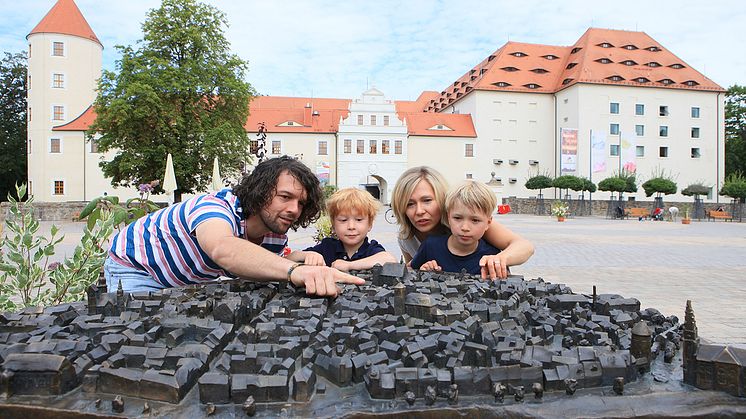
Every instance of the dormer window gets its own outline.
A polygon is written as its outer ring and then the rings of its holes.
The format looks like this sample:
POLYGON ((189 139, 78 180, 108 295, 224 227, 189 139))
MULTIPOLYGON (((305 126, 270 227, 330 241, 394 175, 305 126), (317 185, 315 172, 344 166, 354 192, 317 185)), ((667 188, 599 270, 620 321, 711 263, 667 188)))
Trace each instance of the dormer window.
POLYGON ((541 88, 541 86, 535 83, 530 83, 523 85, 523 86, 530 89, 536 89, 541 88))
POLYGON ((517 51, 510 54, 508 54, 517 57, 525 57, 528 55, 524 53, 519 51, 517 51))
POLYGON ((646 83, 650 82, 650 80, 644 77, 637 77, 639 78, 635 78, 634 81, 640 83, 646 83))
POLYGON ((478 77, 473 75, 470 77, 470 81, 473 81, 478 77))
POLYGON ((574 80, 571 78, 567 78, 562 81, 562 85, 566 85, 572 82, 574 80))
POLYGON ((549 71, 542 68, 537 68, 530 70, 531 71, 538 74, 544 74, 549 72, 549 71))
POLYGON ((631 60, 624 60, 626 61, 622 61, 621 63, 627 66, 633 66, 638 64, 635 61, 631 60))
POLYGON ((580 47, 576 47, 572 49, 570 53, 573 54, 577 53, 578 52, 583 48, 580 47))
POLYGON ((568 70, 573 68, 578 64, 573 62, 574 63, 570 63, 566 66, 566 70, 567 68, 568 70))
POLYGON ((645 64, 645 65, 649 67, 660 67, 661 65, 660 63, 656 62, 649 62, 645 64))
POLYGON ((607 80, 619 82, 619 81, 623 81, 626 79, 621 76, 617 75, 611 75, 613 76, 607 77, 607 80))
POLYGON ((501 68, 503 70, 508 72, 512 72, 519 71, 519 69, 515 67, 510 66, 501 68))
POLYGON ((689 80, 682 83, 688 86, 698 86, 699 84, 699 83, 693 80, 689 80))
POLYGON ((648 51, 653 52, 659 52, 662 50, 659 47, 655 46, 651 46, 645 49, 648 51))
POLYGON ((621 47, 627 50, 636 50, 639 48, 634 45, 630 44, 621 47))
POLYGON ((611 43, 605 42, 602 43, 597 45, 603 48, 612 48, 614 47, 611 43))
POLYGON ((668 66, 671 68, 676 69, 681 69, 685 68, 685 66, 679 63, 676 63, 668 66))
POLYGON ((511 84, 506 82, 500 81, 502 82, 499 82, 493 83, 494 86, 499 87, 507 87, 511 86, 511 84))
POLYGON ((441 124, 438 124, 429 128, 428 129, 428 130, 447 131, 451 131, 453 130, 449 127, 445 125, 441 124))
POLYGON ((541 57, 544 58, 548 60, 554 60, 559 58, 560 57, 551 54, 547 54, 549 55, 545 55, 541 57))
POLYGON ((491 62, 495 57, 495 55, 490 55, 488 58, 488 62, 491 62))
POLYGON ((601 63, 602 64, 609 64, 614 62, 611 59, 603 57, 594 61, 601 63))
POLYGON ((676 83, 672 80, 667 78, 665 79, 659 80, 658 82, 662 84, 667 85, 668 85, 676 83))
POLYGON ((486 68, 482 68, 481 70, 480 68, 480 76, 487 72, 487 69, 486 68))

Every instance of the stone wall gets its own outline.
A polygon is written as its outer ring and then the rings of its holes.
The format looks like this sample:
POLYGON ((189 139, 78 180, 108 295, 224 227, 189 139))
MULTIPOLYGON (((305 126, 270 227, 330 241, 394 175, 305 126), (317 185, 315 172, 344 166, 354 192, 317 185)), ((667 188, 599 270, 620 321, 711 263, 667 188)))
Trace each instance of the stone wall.
MULTIPOLYGON (((588 215, 599 216, 606 216, 608 211, 609 200, 585 200, 585 211, 581 211, 580 207, 584 204, 580 204, 578 199, 571 200, 570 209, 572 216, 584 216, 588 215)), ((503 199, 503 204, 511 205, 511 212, 518 214, 537 214, 537 206, 538 200, 535 198, 524 198, 508 197, 503 199)), ((746 204, 740 205, 741 217, 738 216, 738 208, 729 202, 724 203, 703 203, 704 213, 709 210, 713 210, 722 205, 726 211, 734 215, 734 220, 741 220, 746 218, 746 204)), ((695 218, 693 201, 679 202, 666 201, 664 197, 663 205, 667 209, 672 206, 678 207, 680 211, 679 216, 683 216, 683 208, 688 205, 690 209, 690 217, 695 218)), ((647 201, 630 201, 624 200, 625 208, 637 207, 646 208, 651 212, 655 207, 655 203, 653 200, 647 201)), ((550 199, 544 198, 544 204, 545 214, 549 215, 550 208, 555 199, 550 199)), ((668 212, 664 213, 667 217, 668 212)))
MULTIPOLYGON (((36 218, 40 221, 74 221, 87 204, 87 202, 80 201, 76 202, 48 203, 41 203, 35 202, 33 205, 36 218)), ((0 222, 3 222, 10 213, 10 208, 11 204, 7 202, 0 203, 0 222)))

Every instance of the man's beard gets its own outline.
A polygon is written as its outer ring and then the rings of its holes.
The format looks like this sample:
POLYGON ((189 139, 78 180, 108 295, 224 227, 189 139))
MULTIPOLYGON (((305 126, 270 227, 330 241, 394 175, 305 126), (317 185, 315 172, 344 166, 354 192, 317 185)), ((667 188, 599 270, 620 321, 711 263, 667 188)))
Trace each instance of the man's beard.
POLYGON ((286 234, 289 229, 292 225, 292 223, 286 227, 280 221, 280 216, 278 215, 273 218, 270 215, 267 211, 262 210, 260 213, 260 217, 265 226, 273 233, 278 234, 286 234))

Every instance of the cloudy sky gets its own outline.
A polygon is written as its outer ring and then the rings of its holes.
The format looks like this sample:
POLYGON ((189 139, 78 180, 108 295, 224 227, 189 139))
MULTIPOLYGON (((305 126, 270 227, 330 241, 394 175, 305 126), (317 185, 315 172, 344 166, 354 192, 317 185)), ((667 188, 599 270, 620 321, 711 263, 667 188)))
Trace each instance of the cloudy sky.
MULTIPOLYGON (((233 52, 250 63, 248 79, 259 93, 266 95, 353 98, 370 86, 376 86, 392 99, 413 100, 424 90, 441 90, 509 40, 552 45, 571 45, 590 27, 644 31, 687 63, 725 88, 734 84, 746 85, 746 4, 742 0, 680 1, 591 1, 415 0, 342 1, 328 0, 205 0, 226 13, 230 26, 226 31, 233 52)), ((159 6, 160 0, 75 0, 104 46, 104 67, 112 70, 118 57, 114 45, 131 45, 141 38, 141 26, 147 10, 159 6)), ((26 48, 25 37, 53 5, 55 0, 0 0, 0 43, 3 51, 16 52, 26 48)))

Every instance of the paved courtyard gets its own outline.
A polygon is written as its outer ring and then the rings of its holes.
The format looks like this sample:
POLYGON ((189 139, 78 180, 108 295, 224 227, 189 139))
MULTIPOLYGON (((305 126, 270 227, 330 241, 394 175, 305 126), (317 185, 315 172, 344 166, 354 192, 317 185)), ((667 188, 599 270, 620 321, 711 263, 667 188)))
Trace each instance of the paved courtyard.
MULTIPOLYGON (((560 223, 549 217, 510 214, 497 216, 497 220, 523 235, 536 245, 536 254, 524 265, 512 268, 512 272, 530 278, 541 277, 550 282, 568 284, 575 292, 590 293, 595 284, 599 293, 615 293, 639 299, 643 308, 654 307, 666 315, 677 315, 683 322, 683 312, 687 298, 692 301, 701 337, 714 342, 746 344, 746 223, 696 221, 687 226, 679 223, 629 220, 610 220, 598 217, 578 217, 560 223)), ((380 242, 398 258, 400 254, 396 241, 397 227, 386 222, 380 212, 370 236, 380 242)), ((71 253, 80 236, 83 223, 64 223, 60 226, 67 236, 58 250, 58 258, 71 253)), ((313 228, 290 233, 290 244, 295 250, 313 244, 313 228)), ((42 223, 42 231, 48 231, 50 223, 42 223)))

